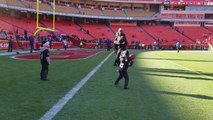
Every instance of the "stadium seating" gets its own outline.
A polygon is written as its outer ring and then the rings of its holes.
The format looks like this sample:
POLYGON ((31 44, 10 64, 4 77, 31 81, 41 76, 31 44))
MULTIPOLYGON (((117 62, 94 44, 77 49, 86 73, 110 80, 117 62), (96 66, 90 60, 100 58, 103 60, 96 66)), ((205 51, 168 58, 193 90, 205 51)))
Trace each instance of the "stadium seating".
POLYGON ((170 26, 142 26, 144 29, 156 38, 160 40, 158 41, 162 44, 169 44, 174 45, 178 39, 181 43, 182 44, 191 44, 194 42, 190 40, 179 33, 171 28, 170 26))
MULTIPOLYGON (((35 20, 31 19, 20 18, 16 18, 5 16, 0 16, 0 20, 5 21, 9 24, 13 26, 14 27, 10 30, 14 30, 14 28, 17 28, 22 30, 20 31, 27 30, 29 34, 30 32, 31 34, 35 32, 36 28, 36 26, 35 28, 36 24, 35 20)), ((3 25, 2 23, 1 27, 3 25)))
POLYGON ((178 29, 179 27, 179 31, 183 32, 184 34, 196 41, 198 40, 202 41, 205 40, 205 35, 208 35, 210 32, 211 34, 211 32, 202 27, 196 26, 179 26, 178 29))
POLYGON ((104 11, 103 9, 103 14, 106 16, 110 16, 117 17, 115 16, 121 17, 125 16, 125 15, 122 10, 115 10, 105 9, 104 11))
POLYGON ((8 5, 17 6, 24 7, 24 5, 18 0, 6 0, 6 1, 8 5))
POLYGON ((85 24, 81 24, 81 25, 84 29, 90 31, 88 32, 96 38, 96 39, 103 38, 101 39, 105 39, 109 38, 110 40, 114 40, 114 34, 108 29, 110 28, 108 28, 104 25, 95 25, 85 24))
MULTIPOLYGON (((77 25, 71 22, 67 21, 60 21, 62 22, 57 22, 56 25, 56 29, 62 32, 63 33, 64 33, 71 36, 74 35, 78 36, 80 40, 81 39, 91 40, 94 39, 90 36, 77 25)), ((50 24, 48 25, 51 25, 50 21, 49 23, 48 23, 44 21, 42 22, 46 25, 50 24)))
POLYGON ((0 3, 5 4, 7 4, 6 0, 0 0, 0 3))
POLYGON ((0 21, 0 30, 2 30, 2 29, 6 31, 10 31, 13 30, 13 26, 10 24, 1 20, 0 21))
POLYGON ((58 5, 56 7, 56 12, 70 13, 74 14, 78 14, 80 12, 74 7, 69 7, 58 5))
POLYGON ((84 8, 79 8, 80 14, 86 15, 90 15, 101 16, 102 15, 100 10, 96 8, 90 8, 82 7, 84 8))
POLYGON ((213 27, 206 27, 209 29, 212 31, 213 31, 213 27))
POLYGON ((129 17, 151 17, 156 13, 154 12, 149 12, 143 11, 139 10, 141 11, 137 10, 125 10, 126 15, 129 17))
POLYGON ((124 29, 124 33, 126 34, 127 39, 129 42, 129 44, 137 42, 139 42, 147 45, 148 44, 152 44, 154 41, 154 39, 152 38, 143 31, 142 30, 140 27, 136 26, 129 26, 121 25, 123 26, 117 25, 112 25, 110 26, 115 33, 119 30, 117 29, 120 28, 120 27, 124 29))
MULTIPOLYGON (((49 5, 46 3, 40 3, 39 6, 39 10, 53 11, 51 10, 53 10, 50 5, 49 5)), ((24 1, 22 2, 26 7, 36 9, 36 2, 30 1, 24 1)))

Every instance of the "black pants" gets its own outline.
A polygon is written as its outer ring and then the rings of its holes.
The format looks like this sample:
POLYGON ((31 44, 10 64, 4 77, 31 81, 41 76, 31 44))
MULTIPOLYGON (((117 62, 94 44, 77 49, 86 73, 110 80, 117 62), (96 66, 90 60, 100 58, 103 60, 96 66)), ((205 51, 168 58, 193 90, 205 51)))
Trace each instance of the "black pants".
POLYGON ((116 80, 115 83, 115 85, 118 85, 119 81, 124 77, 125 81, 124 88, 127 88, 128 86, 129 78, 127 70, 119 70, 119 75, 116 80))
POLYGON ((12 52, 13 50, 13 45, 11 44, 9 44, 8 48, 8 52, 12 52))
POLYGON ((34 49, 34 45, 30 45, 30 53, 32 53, 34 49))
POLYGON ((64 49, 67 50, 67 45, 64 45, 64 49))
POLYGON ((42 65, 40 76, 41 80, 47 80, 48 72, 48 66, 50 65, 42 63, 41 65, 42 65))
POLYGON ((119 58, 121 51, 121 49, 118 49, 116 52, 116 57, 113 65, 116 66, 118 66, 120 61, 119 62, 119 58))
POLYGON ((180 49, 180 47, 176 47, 177 51, 178 53, 180 49))

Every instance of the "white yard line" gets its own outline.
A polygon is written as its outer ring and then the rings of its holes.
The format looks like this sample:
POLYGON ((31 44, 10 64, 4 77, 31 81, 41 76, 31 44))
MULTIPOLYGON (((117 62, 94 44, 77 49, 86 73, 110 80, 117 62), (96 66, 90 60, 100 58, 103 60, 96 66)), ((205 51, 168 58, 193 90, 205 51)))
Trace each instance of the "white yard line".
POLYGON ((113 53, 113 52, 111 53, 102 61, 90 72, 75 86, 62 98, 54 105, 53 104, 52 108, 47 111, 40 119, 41 120, 52 120, 56 115, 64 106, 67 102, 73 98, 73 97, 80 89, 96 72, 106 61, 113 53))
POLYGON ((209 79, 212 79, 213 81, 213 77, 211 77, 196 71, 189 68, 185 67, 170 60, 167 60, 167 59, 157 55, 156 56, 169 62, 176 65, 177 66, 178 66, 186 70, 188 70, 195 73, 205 77, 209 79))
MULTIPOLYGON (((1 56, 14 55, 18 53, 15 52, 6 52, 4 53, 0 53, 0 57, 1 56)), ((30 53, 30 51, 16 51, 19 52, 21 54, 26 53, 30 53)))

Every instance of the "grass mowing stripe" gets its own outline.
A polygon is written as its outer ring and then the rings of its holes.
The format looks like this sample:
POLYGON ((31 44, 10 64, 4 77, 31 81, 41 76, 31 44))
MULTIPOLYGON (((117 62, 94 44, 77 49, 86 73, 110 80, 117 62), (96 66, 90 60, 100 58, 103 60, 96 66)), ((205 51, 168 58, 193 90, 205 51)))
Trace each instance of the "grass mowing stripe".
POLYGON ((89 73, 73 88, 61 99, 48 111, 44 114, 45 115, 41 117, 40 120, 51 120, 63 107, 71 98, 72 100, 72 98, 85 83, 91 78, 94 74, 106 61, 113 53, 112 51, 104 60, 100 63, 89 73))
POLYGON ((177 66, 178 66, 186 70, 188 70, 195 73, 205 77, 209 79, 213 80, 213 78, 211 77, 196 71, 189 68, 185 67, 181 65, 171 61, 172 60, 167 60, 166 58, 156 55, 157 56, 161 58, 161 59, 165 59, 164 60, 176 65, 177 66))

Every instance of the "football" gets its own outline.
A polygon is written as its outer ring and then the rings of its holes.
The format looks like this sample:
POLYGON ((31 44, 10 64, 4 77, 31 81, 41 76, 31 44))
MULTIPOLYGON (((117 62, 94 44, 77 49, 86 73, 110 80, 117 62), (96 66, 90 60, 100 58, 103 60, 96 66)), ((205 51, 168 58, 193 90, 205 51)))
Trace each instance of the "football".
POLYGON ((136 55, 134 54, 130 54, 128 58, 129 60, 133 61, 136 57, 136 55))

